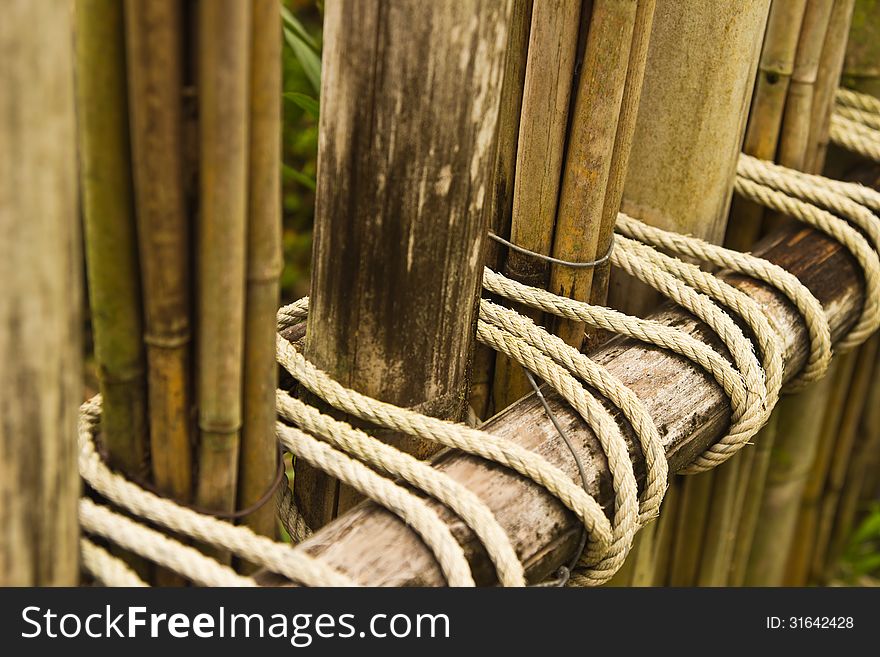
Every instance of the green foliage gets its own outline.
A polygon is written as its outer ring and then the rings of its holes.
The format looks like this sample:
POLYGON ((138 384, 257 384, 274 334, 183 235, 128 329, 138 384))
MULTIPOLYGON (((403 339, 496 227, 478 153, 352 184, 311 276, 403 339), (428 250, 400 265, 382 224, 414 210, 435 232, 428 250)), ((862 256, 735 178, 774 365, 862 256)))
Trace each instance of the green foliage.
POLYGON ((282 176, 284 226, 283 241, 285 266, 282 275, 282 301, 287 302, 307 294, 310 269, 311 240, 315 197, 319 106, 321 33, 322 17, 317 4, 300 0, 285 0, 282 9, 285 42, 282 54, 284 87, 282 150, 283 161, 282 176))
POLYGON ((870 508, 868 513, 851 537, 841 565, 846 580, 854 581, 865 577, 880 578, 880 503, 874 503, 870 508))

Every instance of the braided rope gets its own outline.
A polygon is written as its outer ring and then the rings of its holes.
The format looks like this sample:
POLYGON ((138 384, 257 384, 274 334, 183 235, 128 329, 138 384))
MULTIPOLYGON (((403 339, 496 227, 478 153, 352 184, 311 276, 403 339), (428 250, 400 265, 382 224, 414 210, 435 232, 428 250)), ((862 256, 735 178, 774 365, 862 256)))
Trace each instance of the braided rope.
POLYGON ((860 109, 846 106, 838 105, 834 110, 835 115, 862 125, 875 130, 880 130, 880 114, 873 113, 860 109))
POLYGON ((858 122, 849 119, 835 113, 831 116, 830 131, 831 142, 868 159, 880 162, 880 131, 871 128, 858 122))
POLYGON ((836 103, 843 106, 852 108, 876 115, 880 115, 880 100, 871 95, 858 92, 841 87, 837 89, 835 96, 836 103))
POLYGON ((125 562, 109 553, 103 548, 84 538, 80 538, 80 550, 83 567, 88 572, 105 586, 118 587, 144 587, 148 586, 125 562))

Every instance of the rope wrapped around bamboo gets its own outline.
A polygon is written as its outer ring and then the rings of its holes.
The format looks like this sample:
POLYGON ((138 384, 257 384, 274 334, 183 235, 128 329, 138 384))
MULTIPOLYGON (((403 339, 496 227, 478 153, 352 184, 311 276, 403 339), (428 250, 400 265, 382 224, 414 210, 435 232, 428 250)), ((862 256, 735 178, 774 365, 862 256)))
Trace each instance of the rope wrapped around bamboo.
MULTIPOLYGON (((603 367, 519 313, 483 299, 477 326, 478 340, 518 362, 559 392, 597 434, 612 474, 614 506, 610 519, 586 491, 538 454, 474 428, 434 418, 370 398, 346 388, 315 367, 287 340, 277 335, 277 361, 305 388, 335 409, 382 428, 408 434, 499 463, 545 487, 580 519, 588 539, 574 573, 561 573, 561 579, 581 586, 605 583, 624 562, 636 531, 656 516, 666 488, 668 467, 657 428, 637 396, 603 367), (623 436, 607 405, 616 406, 635 432, 649 473, 640 495, 623 436)), ((654 228, 620 214, 611 261, 692 312, 718 334, 734 362, 678 329, 528 287, 485 269, 483 286, 490 293, 558 316, 641 340, 681 355, 706 370, 730 398, 733 413, 728 433, 683 470, 687 473, 710 469, 732 456, 762 427, 779 397, 783 367, 779 335, 755 301, 707 271, 664 252, 764 280, 785 294, 802 315, 810 340, 810 356, 795 382, 800 386, 823 376, 831 356, 830 330, 819 302, 794 276, 764 260, 654 228), (730 315, 738 315, 753 336, 748 338, 730 315)), ((276 437, 286 450, 347 483, 404 519, 432 550, 449 585, 471 586, 474 582, 462 550, 437 512, 411 489, 429 495, 455 512, 483 543, 504 586, 524 586, 523 567, 507 535, 481 499, 446 475, 357 428, 332 418, 281 390, 277 391, 276 437)), ((843 348, 854 347, 880 327, 880 223, 871 210, 880 209, 880 196, 858 186, 800 174, 743 155, 736 185, 739 193, 809 223, 843 243, 863 269, 867 291, 861 316, 842 343, 843 348)), ((230 550, 241 557, 305 585, 348 586, 356 583, 294 546, 279 543, 159 497, 110 471, 98 454, 94 442, 100 411, 100 397, 82 406, 80 429, 80 471, 93 490, 131 513, 182 535, 230 550)), ((130 549, 199 583, 248 586, 256 583, 161 533, 84 499, 79 509, 85 530, 130 549)), ((135 581, 110 555, 88 541, 83 543, 86 567, 101 582, 113 584, 135 581)), ((308 312, 308 298, 279 310, 278 331, 303 321, 308 312)))

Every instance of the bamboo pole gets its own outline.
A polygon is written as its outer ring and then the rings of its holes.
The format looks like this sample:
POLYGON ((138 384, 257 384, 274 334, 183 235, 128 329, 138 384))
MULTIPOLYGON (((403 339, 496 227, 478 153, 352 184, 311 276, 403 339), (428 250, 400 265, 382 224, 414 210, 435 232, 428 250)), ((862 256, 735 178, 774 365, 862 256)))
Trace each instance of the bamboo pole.
MULTIPOLYGON (((759 68, 742 148, 743 152, 761 159, 775 160, 787 95, 793 71, 799 35, 807 0, 772 0, 759 64, 759 68)), ((763 206, 743 198, 733 197, 725 242, 728 247, 742 251, 748 251, 760 236, 764 210, 763 206)))
POLYGON ((0 586, 74 586, 78 580, 78 535, 77 506, 80 488, 77 466, 77 408, 82 399, 82 318, 80 237, 77 209, 72 13, 68 2, 61 0, 5 4, 0 29, 0 190, 0 276, 5 285, 0 300, 0 498, 0 586))
MULTIPOLYGON (((323 85, 311 303, 306 341, 307 357, 341 383, 376 398, 445 418, 461 419, 467 401, 467 378, 488 218, 487 200, 495 158, 494 148, 512 3, 484 0, 465 13, 456 0, 430 3, 337 0, 326 7, 323 85), (356 263, 357 267, 341 267, 339 263, 356 263)), ((335 481, 297 463, 293 491, 309 525, 319 527, 358 499, 348 490, 337 491, 335 481)), ((383 435, 392 444, 424 458, 435 449, 429 443, 383 435)))
MULTIPOLYGON (((669 353, 624 339, 590 353, 637 393, 658 425, 672 472, 681 468, 725 431, 729 420, 728 402, 707 376, 669 353)), ((570 559, 578 544, 582 527, 554 496, 512 472, 452 450, 437 456, 436 466, 483 497, 512 541, 525 565, 529 581, 540 581, 570 559)), ((302 547, 367 585, 437 585, 445 582, 432 554, 406 524, 369 502, 344 515, 303 543, 302 547)), ((839 340, 860 309, 862 280, 851 258, 840 245, 807 229, 787 228, 756 248, 756 253, 772 262, 781 262, 809 288, 814 290, 826 311, 834 340, 839 340)), ((569 476, 577 477, 577 467, 539 401, 531 394, 488 421, 483 428, 501 438, 539 452, 569 476)), ((592 432, 566 403, 546 389, 547 402, 568 434, 590 480, 589 492, 607 509, 612 502, 607 463, 592 432)), ((807 352, 806 332, 790 304, 768 288, 744 277, 728 278, 759 302, 782 336, 787 378, 803 367, 807 352)), ((477 538, 443 508, 435 505, 464 549, 478 584, 492 584, 496 574, 477 538)), ((718 349, 718 341, 685 312, 666 306, 653 318, 698 337, 718 349)), ((644 483, 644 463, 628 429, 624 428, 637 480, 644 483)))
POLYGON ((242 400, 245 282, 248 191, 248 108, 251 5, 234 0, 200 0, 197 13, 199 121, 199 217, 197 235, 198 284, 197 305, 199 468, 196 498, 199 504, 213 510, 228 512, 234 510, 237 496, 242 400))
POLYGON ((847 397, 847 391, 857 362, 856 351, 838 357, 826 376, 832 379, 828 395, 824 402, 825 408, 815 454, 800 498, 799 509, 787 560, 784 583, 799 582, 804 585, 809 577, 810 563, 817 535, 822 494, 847 397))
POLYGON ((739 483, 739 490, 736 503, 742 506, 736 528, 727 582, 729 586, 742 586, 756 529, 773 446, 775 440, 779 414, 773 413, 767 423, 755 437, 755 449, 751 450, 754 454, 748 467, 744 468, 739 483))
MULTIPOLYGON (((489 227, 497 235, 508 238, 510 231, 518 138, 533 0, 514 0, 508 33, 504 77, 502 86, 497 129, 495 140, 495 161, 491 181, 492 190, 487 205, 489 227)), ((494 379, 496 356, 494 351, 482 345, 477 345, 474 355, 469 396, 469 403, 478 419, 486 419, 492 412, 492 384, 494 379)), ((486 265, 497 271, 502 267, 506 253, 498 244, 491 242, 487 245, 486 265)))
MULTIPOLYGON (((279 281, 282 267, 281 238, 280 144, 281 128, 281 23, 279 7, 275 0, 255 0, 252 7, 249 171, 250 179, 247 238, 247 283, 245 303, 245 332, 242 435, 241 443, 238 508, 249 508, 265 494, 274 479, 277 455, 275 447, 275 390, 277 383, 275 356, 275 317, 279 296, 279 281)), ((275 505, 270 503, 245 518, 243 522, 259 533, 273 537, 276 530, 275 505)))
POLYGON ((777 407, 778 420, 777 433, 771 454, 764 492, 743 583, 748 586, 773 586, 781 584, 786 560, 797 518, 798 506, 817 447, 825 408, 824 402, 830 389, 833 377, 827 376, 796 396, 782 398, 777 407))
MULTIPOLYGON (((533 6, 520 120, 509 239, 517 245, 538 253, 549 254, 552 248, 564 148, 581 15, 581 2, 577 0, 536 0, 533 6)), ((520 367, 500 354, 495 361, 493 396, 496 408, 504 408, 531 389, 520 367)), ((505 274, 528 285, 547 288, 550 264, 512 250, 505 255, 505 274)), ((542 313, 530 309, 518 308, 537 323, 541 323, 542 313)))
POLYGON ((820 172, 824 165, 829 139, 830 116, 834 105, 835 92, 839 86, 854 12, 855 0, 837 0, 833 6, 818 68, 810 128, 810 138, 808 142, 805 161, 807 171, 820 172))
POLYGON ((88 283, 95 354, 102 398, 101 440, 111 466, 137 478, 146 479, 148 475, 148 426, 146 416, 146 381, 138 255, 131 174, 122 4, 114 0, 78 0, 75 6, 76 28, 76 82, 80 169, 88 283))
POLYGON ((839 504, 856 437, 874 369, 874 364, 878 348, 878 337, 875 335, 858 350, 858 362, 853 373, 832 453, 819 512, 819 521, 813 550, 810 577, 816 581, 822 581, 827 571, 827 564, 838 555, 836 551, 842 548, 847 536, 842 536, 833 550, 831 549, 832 533, 839 508, 839 504))
POLYGON ((843 80, 844 86, 880 97, 880 0, 856 0, 845 57, 843 80))
POLYGON ((875 358, 871 381, 865 400, 863 413, 860 419, 856 439, 846 475, 844 488, 841 494, 825 564, 824 574, 828 575, 833 571, 849 540, 859 513, 860 495, 866 482, 866 478, 872 455, 876 455, 880 449, 880 375, 880 358, 875 358))
POLYGON ((179 7, 175 2, 159 0, 146 2, 126 0, 125 11, 132 163, 144 306, 144 340, 146 344, 151 456, 153 480, 159 489, 181 501, 190 501, 192 492, 192 458, 191 454, 192 422, 190 343, 189 226, 184 202, 180 146, 181 34, 179 7))
MULTIPOLYGON (((596 258, 600 236, 611 232, 617 213, 605 209, 606 192, 611 173, 612 156, 617 135, 638 4, 635 0, 593 0, 582 68, 579 77, 569 134, 552 248, 553 257, 569 261, 588 261, 596 258)), ((590 299, 594 269, 574 269, 553 265, 550 276, 550 290, 554 293, 585 301, 590 299)), ((580 349, 584 339, 584 325, 577 322, 554 319, 555 332, 568 343, 580 349)), ((624 157, 617 165, 626 166, 624 157)))

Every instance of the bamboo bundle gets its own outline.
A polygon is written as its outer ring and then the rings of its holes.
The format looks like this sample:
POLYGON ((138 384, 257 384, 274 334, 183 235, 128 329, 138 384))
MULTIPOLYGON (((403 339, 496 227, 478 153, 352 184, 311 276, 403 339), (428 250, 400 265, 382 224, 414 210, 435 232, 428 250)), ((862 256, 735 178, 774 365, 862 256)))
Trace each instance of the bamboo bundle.
POLYGON ((737 505, 741 506, 738 523, 735 530, 734 543, 731 555, 727 583, 731 586, 743 586, 750 552, 755 534, 773 446, 775 440, 779 414, 772 413, 766 424, 754 439, 755 447, 750 462, 745 463, 739 481, 739 490, 737 494, 737 505))
POLYGON ((785 562, 797 518, 798 506, 817 447, 827 395, 834 377, 827 376, 794 397, 784 397, 777 406, 778 422, 776 439, 774 443, 751 550, 743 581, 744 585, 780 585, 784 572, 785 562))
MULTIPOLYGON (((279 286, 282 267, 280 174, 281 168, 280 136, 281 132, 281 16, 276 0, 255 0, 252 7, 253 12, 251 42, 249 174, 250 178, 247 237, 247 283, 245 305, 245 333, 241 444, 238 507, 244 509, 256 504, 272 484, 276 470, 275 425, 275 390, 277 382, 275 355, 275 316, 279 298, 279 286)), ((245 518, 243 522, 259 533, 274 536, 276 528, 274 504, 264 504, 261 508, 245 518)))
POLYGON ((782 130, 779 140, 777 160, 782 165, 800 170, 804 169, 810 133, 813 103, 822 51, 832 12, 833 0, 808 0, 801 27, 792 75, 786 99, 782 130))
POLYGON ((242 379, 248 188, 248 145, 249 51, 251 5, 237 0, 201 0, 198 5, 199 162, 198 285, 197 303, 199 470, 196 498, 199 504, 216 511, 229 512, 235 509, 237 495, 240 433, 242 420, 242 379))
POLYGON ((86 256, 94 347, 102 397, 101 439, 111 466, 137 478, 146 479, 148 475, 148 428, 146 416, 146 390, 140 282, 131 174, 122 4, 114 0, 78 0, 75 6, 76 26, 76 80, 80 167, 86 256))
MULTIPOLYGON (((773 160, 776 154, 786 100, 791 79, 801 25, 806 7, 806 0, 774 0, 771 6, 764 38, 758 73, 742 149, 745 153, 762 159, 773 160)), ((759 237, 764 213, 763 207, 749 200, 735 197, 732 203, 725 242, 728 247, 742 251, 748 251, 759 237)))
POLYGON ((816 536, 819 517, 822 493, 846 400, 848 384, 853 374, 857 361, 855 352, 839 356, 826 376, 831 379, 829 394, 823 402, 825 409, 814 455, 801 495, 796 524, 790 543, 790 548, 786 568, 785 581, 806 583, 809 573, 810 561, 816 536))
MULTIPOLYGON (((538 253, 549 254, 552 247, 572 83, 579 33, 581 9, 581 1, 561 0, 536 0, 533 6, 520 119, 510 226, 510 239, 514 244, 538 253)), ((496 357, 493 390, 493 398, 497 409, 504 408, 528 392, 530 387, 520 367, 509 359, 500 355, 496 357)), ((506 254, 505 273, 514 279, 529 285, 546 288, 549 276, 548 263, 512 250, 506 254)), ((517 308, 539 324, 543 314, 533 310, 517 308)))
MULTIPOLYGON (((504 75, 502 86, 497 129, 495 137, 495 159, 491 182, 491 191, 487 204, 488 223, 491 230, 497 235, 509 238, 519 128, 533 1, 529 0, 514 0, 508 33, 504 75)), ((494 351, 482 345, 477 345, 473 359, 469 397, 470 407, 478 419, 485 419, 491 414, 492 398, 491 392, 496 358, 494 351)), ((486 265, 495 270, 500 270, 507 252, 491 240, 487 246, 486 265)))
POLYGON ((805 160, 806 171, 821 172, 824 165, 829 138, 830 117, 834 104, 834 98, 841 79, 844 60, 854 12, 855 0, 838 0, 833 6, 818 68, 810 128, 810 138, 808 142, 805 160))
POLYGON ((180 112, 182 41, 180 7, 176 2, 165 0, 138 1, 127 0, 125 9, 132 163, 144 306, 144 339, 147 348, 150 442, 153 481, 159 489, 183 501, 191 500, 192 486, 191 424, 192 420, 190 342, 189 226, 182 187, 180 112))
MULTIPOLYGON (((552 250, 553 258, 577 262, 593 260, 602 255, 598 253, 600 236, 611 234, 619 204, 606 203, 607 181, 620 173, 611 173, 612 156, 617 135, 638 4, 635 0, 593 0, 586 39, 583 64, 580 73, 569 133, 552 250)), ((593 270, 552 266, 550 278, 550 290, 554 293, 585 301, 590 299, 593 270)), ((584 338, 584 324, 565 320, 554 320, 555 331, 563 340, 577 348, 581 348, 584 338)), ((618 167, 626 165, 626 158, 620 158, 616 163, 618 167)))
POLYGON ((82 319, 80 235, 77 208, 72 12, 67 0, 17 2, 4 4, 0 30, 0 229, 0 278, 5 286, 0 297, 0 526, 0 586, 74 586, 78 580, 78 537, 77 504, 80 491, 76 442, 77 408, 82 399, 82 319))
POLYGON ((859 359, 852 377, 839 426, 826 480, 822 499, 810 573, 813 580, 820 581, 826 576, 829 559, 835 559, 847 536, 842 534, 833 550, 831 549, 832 533, 839 510, 839 504, 852 455, 860 418, 864 410, 878 349, 878 337, 875 335, 859 349, 858 355, 859 359))

